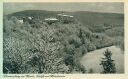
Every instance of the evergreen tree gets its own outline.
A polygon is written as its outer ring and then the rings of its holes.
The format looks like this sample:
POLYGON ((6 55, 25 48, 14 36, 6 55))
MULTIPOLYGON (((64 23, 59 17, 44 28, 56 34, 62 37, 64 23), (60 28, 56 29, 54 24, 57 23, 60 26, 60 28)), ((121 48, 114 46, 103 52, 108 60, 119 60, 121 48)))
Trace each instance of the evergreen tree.
POLYGON ((112 55, 111 51, 108 50, 108 49, 104 52, 104 56, 106 57, 102 58, 101 64, 99 65, 102 65, 104 70, 103 71, 102 73, 115 73, 116 71, 115 65, 114 62, 113 64, 114 60, 113 61, 111 57, 112 55))

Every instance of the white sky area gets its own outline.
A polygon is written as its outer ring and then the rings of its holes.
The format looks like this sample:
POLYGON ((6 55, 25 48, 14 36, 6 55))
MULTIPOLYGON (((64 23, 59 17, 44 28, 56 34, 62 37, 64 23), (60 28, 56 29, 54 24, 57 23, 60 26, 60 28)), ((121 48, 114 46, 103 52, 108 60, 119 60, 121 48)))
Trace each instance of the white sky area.
POLYGON ((76 2, 72 3, 54 3, 50 2, 52 3, 4 3, 4 14, 9 14, 15 12, 26 10, 42 10, 57 11, 87 11, 96 12, 100 12, 115 13, 124 13, 124 3, 118 2, 88 2, 74 3, 76 2))

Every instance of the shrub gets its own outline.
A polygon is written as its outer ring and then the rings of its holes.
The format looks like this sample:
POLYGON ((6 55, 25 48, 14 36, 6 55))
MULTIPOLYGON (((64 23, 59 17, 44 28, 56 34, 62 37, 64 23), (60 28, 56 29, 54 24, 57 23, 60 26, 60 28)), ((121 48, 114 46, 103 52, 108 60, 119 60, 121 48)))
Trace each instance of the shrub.
POLYGON ((80 38, 74 35, 72 35, 71 37, 70 35, 68 42, 70 43, 68 44, 72 44, 76 47, 74 48, 77 48, 82 44, 80 38))
POLYGON ((93 69, 92 68, 88 70, 90 71, 87 73, 94 73, 93 69))

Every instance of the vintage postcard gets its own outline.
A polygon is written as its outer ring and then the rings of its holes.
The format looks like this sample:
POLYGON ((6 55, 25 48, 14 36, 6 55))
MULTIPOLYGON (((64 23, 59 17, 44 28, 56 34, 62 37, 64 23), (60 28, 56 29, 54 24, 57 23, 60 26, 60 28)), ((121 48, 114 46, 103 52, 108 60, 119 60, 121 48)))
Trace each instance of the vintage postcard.
POLYGON ((8 79, 127 79, 128 77, 127 72, 128 74, 127 51, 127 23, 126 21, 128 17, 127 15, 128 9, 128 2, 125 0, 102 0, 104 1, 99 0, 83 1, 84 0, 77 1, 73 0, 65 1, 54 0, 50 1, 42 0, 44 1, 38 0, 37 1, 31 0, 20 0, 22 1, 14 0, 8 0, 1 2, 0 26, 1 34, 0 32, 1 40, 0 38, 1 46, 1 78, 8 79))

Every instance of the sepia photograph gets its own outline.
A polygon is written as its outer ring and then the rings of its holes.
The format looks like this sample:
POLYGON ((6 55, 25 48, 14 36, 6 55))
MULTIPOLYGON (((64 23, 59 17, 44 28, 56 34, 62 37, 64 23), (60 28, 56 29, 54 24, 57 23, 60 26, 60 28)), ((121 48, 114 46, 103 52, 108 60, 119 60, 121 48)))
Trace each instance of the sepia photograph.
POLYGON ((124 58, 124 30, 124 2, 67 2, 69 3, 63 2, 52 2, 38 3, 26 2, 22 3, 12 2, 4 2, 3 5, 3 74, 124 74, 125 69, 124 58))

